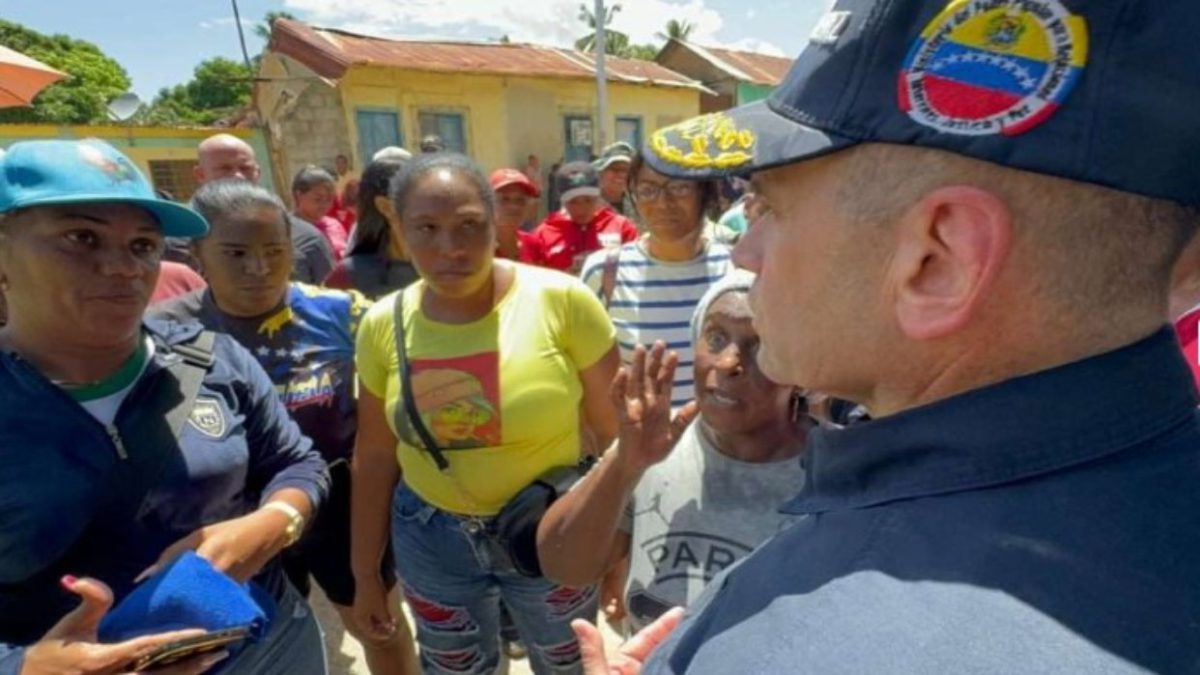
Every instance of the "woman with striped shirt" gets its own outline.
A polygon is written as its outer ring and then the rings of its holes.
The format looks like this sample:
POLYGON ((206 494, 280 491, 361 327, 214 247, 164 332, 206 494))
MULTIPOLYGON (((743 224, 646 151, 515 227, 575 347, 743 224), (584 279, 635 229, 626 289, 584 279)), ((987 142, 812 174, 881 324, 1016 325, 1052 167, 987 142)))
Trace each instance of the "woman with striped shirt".
POLYGON ((630 167, 630 192, 646 230, 640 239, 620 247, 594 253, 585 263, 581 275, 584 282, 605 302, 616 329, 623 362, 628 365, 637 344, 651 345, 660 340, 679 355, 671 405, 678 409, 693 397, 693 348, 689 334, 691 318, 699 301, 710 287, 732 268, 729 248, 705 236, 708 212, 718 201, 718 187, 712 183, 671 179, 653 170, 637 154, 630 167))

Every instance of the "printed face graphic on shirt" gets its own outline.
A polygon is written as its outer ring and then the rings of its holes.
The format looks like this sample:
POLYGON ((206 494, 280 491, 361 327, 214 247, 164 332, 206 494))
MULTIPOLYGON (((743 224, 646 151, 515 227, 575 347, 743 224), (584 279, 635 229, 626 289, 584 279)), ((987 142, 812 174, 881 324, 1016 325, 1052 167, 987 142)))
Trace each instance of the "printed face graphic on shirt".
POLYGON ((499 358, 498 351, 450 359, 415 360, 412 365, 412 385, 417 408, 422 420, 439 445, 446 449, 464 449, 499 446, 502 438, 499 399, 499 358))

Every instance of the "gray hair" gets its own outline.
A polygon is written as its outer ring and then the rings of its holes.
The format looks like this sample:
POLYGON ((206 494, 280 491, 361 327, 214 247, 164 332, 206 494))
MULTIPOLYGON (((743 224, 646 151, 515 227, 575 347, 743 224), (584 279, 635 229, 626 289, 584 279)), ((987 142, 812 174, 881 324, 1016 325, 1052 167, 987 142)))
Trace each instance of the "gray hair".
POLYGON ((397 214, 403 215, 407 198, 420 179, 435 171, 444 169, 467 178, 478 193, 484 203, 486 216, 489 222, 493 222, 495 211, 495 195, 486 176, 475 162, 466 156, 458 153, 445 152, 419 155, 410 162, 405 164, 398 174, 391 180, 389 195, 397 214))
POLYGON ((262 187, 244 180, 234 178, 207 182, 192 197, 191 206, 210 223, 210 230, 216 223, 233 215, 256 209, 272 209, 278 212, 281 221, 290 233, 290 220, 285 206, 276 195, 262 187))
POLYGON ((303 194, 323 184, 336 185, 336 181, 332 174, 325 169, 315 165, 307 165, 300 169, 294 177, 291 184, 291 189, 293 194, 303 194))

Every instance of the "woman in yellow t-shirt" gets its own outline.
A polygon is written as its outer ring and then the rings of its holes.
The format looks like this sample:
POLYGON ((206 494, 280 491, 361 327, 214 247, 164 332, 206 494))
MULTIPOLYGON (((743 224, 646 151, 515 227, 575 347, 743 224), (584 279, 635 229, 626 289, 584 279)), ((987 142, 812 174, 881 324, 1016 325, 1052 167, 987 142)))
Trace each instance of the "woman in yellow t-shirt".
POLYGON ((396 342, 396 293, 381 299, 364 318, 358 334, 359 430, 353 465, 353 562, 357 587, 354 612, 363 631, 383 639, 396 623, 379 575, 379 563, 388 539, 389 507, 398 572, 415 617, 424 669, 490 672, 499 662, 498 603, 503 598, 528 646, 534 672, 580 671, 578 647, 568 623, 576 617, 595 617, 595 590, 559 587, 547 579, 522 577, 487 544, 491 521, 511 498, 550 468, 577 464, 587 434, 602 448, 616 433, 616 416, 607 392, 618 365, 614 330, 601 303, 579 280, 561 273, 495 259, 494 195, 481 171, 465 156, 444 153, 419 157, 393 180, 391 194, 405 247, 422 279, 400 293, 411 394, 416 412, 448 462, 444 471, 426 449, 405 410, 396 342))

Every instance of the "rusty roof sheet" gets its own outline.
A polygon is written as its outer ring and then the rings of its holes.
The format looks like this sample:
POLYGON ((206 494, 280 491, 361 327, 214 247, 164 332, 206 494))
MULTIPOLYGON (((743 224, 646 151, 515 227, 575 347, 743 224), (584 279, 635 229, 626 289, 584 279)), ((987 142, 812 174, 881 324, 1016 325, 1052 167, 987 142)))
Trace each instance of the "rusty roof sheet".
POLYGON ((754 84, 777 86, 783 82, 793 63, 793 59, 750 52, 703 46, 688 42, 673 40, 737 79, 754 84))
MULTIPOLYGON (((351 66, 379 66, 431 72, 470 72, 500 75, 553 77, 577 79, 595 79, 594 56, 574 50, 526 44, 481 43, 398 40, 359 35, 337 30, 313 27, 294 20, 279 19, 273 25, 270 49, 299 61, 321 76, 334 79, 341 78, 351 66)), ((706 90, 701 84, 654 62, 608 57, 605 61, 608 79, 612 81, 706 90)))

